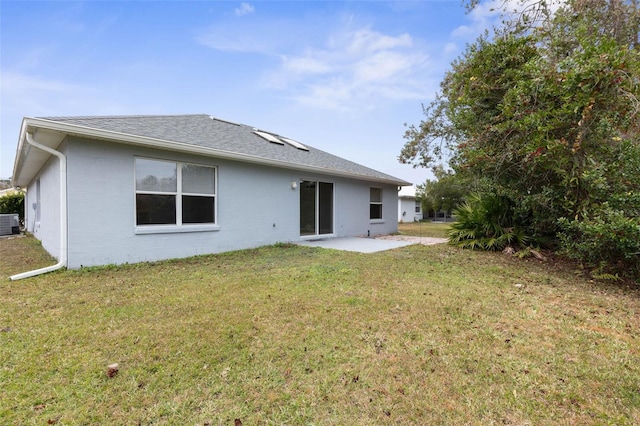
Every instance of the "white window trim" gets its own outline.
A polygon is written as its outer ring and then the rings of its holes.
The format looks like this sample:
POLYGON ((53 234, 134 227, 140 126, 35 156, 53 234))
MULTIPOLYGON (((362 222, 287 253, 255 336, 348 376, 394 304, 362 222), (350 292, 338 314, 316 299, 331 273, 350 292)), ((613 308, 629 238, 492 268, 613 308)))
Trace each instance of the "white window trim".
POLYGON ((205 224, 189 224, 185 225, 136 225, 135 230, 136 235, 168 233, 178 233, 201 232, 217 231, 220 229, 220 225, 205 224))
MULTIPOLYGON (((383 213, 383 196, 384 192, 382 188, 376 187, 370 187, 369 195, 371 193, 371 189, 376 189, 380 190, 380 200, 379 202, 371 201, 371 195, 370 197, 369 204, 370 206, 374 204, 382 206, 381 207, 381 218, 377 218, 373 219, 370 216, 369 220, 371 224, 381 223, 385 223, 385 221, 383 213)), ((370 208, 369 211, 370 213, 370 208)))
POLYGON ((133 164, 134 170, 134 180, 133 184, 134 192, 134 213, 133 217, 134 229, 134 233, 138 235, 168 233, 181 233, 218 231, 221 227, 217 224, 218 218, 218 170, 217 166, 196 163, 184 161, 179 161, 137 156, 135 156, 133 164), (206 194, 186 192, 182 192, 182 165, 190 164, 214 169, 214 223, 208 223, 182 224, 182 195, 209 196, 213 194, 206 194), (153 161, 172 163, 176 165, 176 187, 177 191, 138 191, 136 188, 137 184, 136 179, 136 159, 143 159, 153 161), (137 225, 137 202, 136 197, 138 193, 145 194, 172 195, 176 195, 176 224, 161 224, 137 225))

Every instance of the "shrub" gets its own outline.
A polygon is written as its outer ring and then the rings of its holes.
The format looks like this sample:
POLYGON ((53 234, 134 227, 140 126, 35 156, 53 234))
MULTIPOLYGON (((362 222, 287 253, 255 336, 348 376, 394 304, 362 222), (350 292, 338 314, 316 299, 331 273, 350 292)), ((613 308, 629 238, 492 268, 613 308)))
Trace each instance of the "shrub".
POLYGON ((512 222, 513 211, 510 200, 505 197, 489 193, 473 194, 460 206, 454 212, 458 220, 452 224, 448 234, 450 244, 466 248, 494 251, 501 250, 509 246, 516 247, 523 247, 528 244, 529 239, 523 230, 515 226, 512 222))
POLYGON ((559 234, 562 253, 568 257, 578 261, 592 270, 594 276, 611 277, 624 277, 640 280, 640 218, 626 216, 624 211, 611 209, 606 205, 599 213, 583 220, 569 220, 565 218, 559 220, 562 230, 559 234))
POLYGON ((18 214, 21 225, 24 223, 24 192, 15 192, 17 193, 8 194, 0 197, 0 214, 18 214))

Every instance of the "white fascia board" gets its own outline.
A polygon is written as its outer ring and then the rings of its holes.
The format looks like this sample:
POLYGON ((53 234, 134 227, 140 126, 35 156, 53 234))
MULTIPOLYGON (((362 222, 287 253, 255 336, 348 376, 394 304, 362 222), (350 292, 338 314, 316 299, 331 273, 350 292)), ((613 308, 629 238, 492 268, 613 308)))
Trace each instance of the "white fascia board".
MULTIPOLYGON (((394 179, 388 179, 335 170, 323 167, 304 165, 278 160, 274 160, 256 156, 209 148, 184 143, 128 134, 120 132, 110 131, 38 118, 24 118, 18 150, 22 149, 24 133, 28 127, 40 128, 57 131, 65 134, 104 140, 118 143, 149 147, 166 150, 215 157, 237 161, 304 171, 316 172, 367 181, 405 186, 410 184, 405 181, 394 179)), ((16 166, 14 172, 18 166, 18 157, 16 157, 16 166)))
POLYGON ((23 135, 24 135, 25 120, 22 121, 21 127, 15 156, 14 160, 14 164, 12 178, 12 186, 16 187, 20 185, 17 184, 18 173, 20 168, 24 139, 23 135))

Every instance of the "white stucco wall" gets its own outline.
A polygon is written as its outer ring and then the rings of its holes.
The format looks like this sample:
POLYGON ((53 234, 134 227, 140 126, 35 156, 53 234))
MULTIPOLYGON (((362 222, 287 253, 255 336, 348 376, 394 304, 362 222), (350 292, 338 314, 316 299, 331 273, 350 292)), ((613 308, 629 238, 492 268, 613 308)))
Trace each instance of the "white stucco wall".
POLYGON ((59 160, 56 157, 52 157, 29 184, 27 188, 25 203, 25 225, 26 231, 32 233, 34 237, 41 241, 43 248, 56 258, 60 256, 60 168, 59 160), (41 211, 40 220, 36 220, 36 209, 33 207, 37 205, 37 181, 40 180, 40 203, 39 207, 41 211))
POLYGON ((374 184, 368 182, 225 160, 68 137, 69 267, 130 263, 168 259, 254 247, 282 242, 299 241, 299 189, 291 189, 291 182, 303 180, 319 180, 334 183, 334 236, 360 236, 392 233, 397 231, 397 186, 374 184), (139 235, 135 231, 134 160, 136 156, 217 166, 217 222, 219 229, 215 231, 139 235), (369 219, 369 190, 371 186, 383 188, 383 220, 373 224, 369 219))

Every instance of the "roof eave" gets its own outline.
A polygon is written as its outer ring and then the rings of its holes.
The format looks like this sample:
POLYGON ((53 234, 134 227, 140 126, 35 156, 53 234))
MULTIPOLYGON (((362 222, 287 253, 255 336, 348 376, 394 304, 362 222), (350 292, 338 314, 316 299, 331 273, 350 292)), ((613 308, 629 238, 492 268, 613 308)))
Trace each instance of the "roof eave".
MULTIPOLYGON (((140 136, 119 132, 111 131, 39 118, 26 117, 23 121, 21 129, 14 167, 14 179, 19 179, 23 186, 29 183, 33 176, 23 178, 19 175, 22 171, 23 152, 26 148, 24 142, 25 135, 29 128, 34 127, 63 133, 67 135, 86 137, 114 142, 140 146, 158 148, 167 150, 201 155, 257 164, 280 167, 291 169, 329 174, 355 179, 400 186, 412 185, 411 183, 398 179, 370 176, 314 166, 305 165, 228 151, 209 148, 178 142, 140 136)), ((33 175, 38 171, 32 171, 33 175)))
POLYGON ((16 150, 16 154, 14 164, 12 178, 12 185, 17 188, 25 185, 29 182, 23 183, 19 181, 20 175, 22 169, 23 151, 25 148, 24 142, 25 138, 27 123, 28 118, 24 118, 21 124, 18 143, 16 150))

